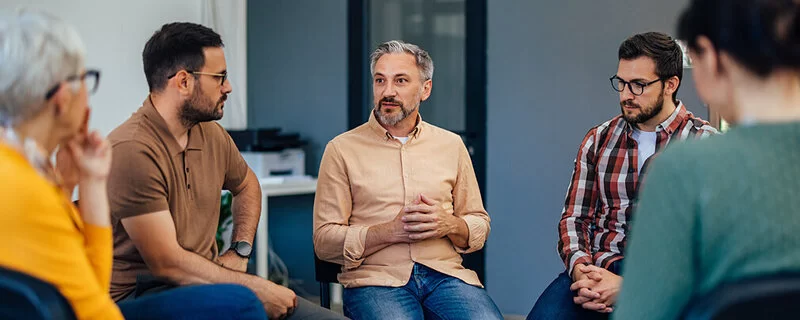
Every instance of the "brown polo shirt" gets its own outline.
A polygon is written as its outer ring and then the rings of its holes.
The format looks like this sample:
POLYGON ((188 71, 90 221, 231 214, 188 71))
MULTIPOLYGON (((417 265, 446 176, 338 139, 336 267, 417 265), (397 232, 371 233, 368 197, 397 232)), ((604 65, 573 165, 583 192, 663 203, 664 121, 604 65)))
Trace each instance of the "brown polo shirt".
POLYGON ((165 121, 157 111, 148 96, 136 113, 108 135, 113 149, 113 159, 108 184, 113 231, 114 249, 113 271, 110 292, 115 301, 122 299, 134 290, 137 275, 150 273, 143 259, 121 223, 121 219, 165 210, 169 210, 174 222, 178 243, 183 248, 215 261, 218 253, 215 238, 219 219, 221 190, 226 189, 236 194, 242 189, 248 167, 227 132, 216 122, 199 123, 188 131, 188 143, 185 149, 181 147, 169 130, 165 121))

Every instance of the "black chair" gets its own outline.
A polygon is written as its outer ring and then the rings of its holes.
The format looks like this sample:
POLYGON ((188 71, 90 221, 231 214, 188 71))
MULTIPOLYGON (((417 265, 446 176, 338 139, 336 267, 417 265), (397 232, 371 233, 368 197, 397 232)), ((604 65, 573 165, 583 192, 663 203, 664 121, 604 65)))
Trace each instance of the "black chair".
POLYGON ((783 274, 749 279, 720 286, 709 293, 693 301, 685 310, 683 320, 737 319, 795 319, 800 317, 797 307, 798 301, 800 301, 800 274, 783 274))
POLYGON ((316 279, 320 284, 320 304, 322 307, 330 309, 330 283, 338 283, 337 277, 341 270, 341 265, 321 260, 315 255, 315 275, 316 279))
POLYGON ((60 320, 68 320, 77 319, 69 303, 53 285, 23 273, 0 267, 0 319, 60 320))

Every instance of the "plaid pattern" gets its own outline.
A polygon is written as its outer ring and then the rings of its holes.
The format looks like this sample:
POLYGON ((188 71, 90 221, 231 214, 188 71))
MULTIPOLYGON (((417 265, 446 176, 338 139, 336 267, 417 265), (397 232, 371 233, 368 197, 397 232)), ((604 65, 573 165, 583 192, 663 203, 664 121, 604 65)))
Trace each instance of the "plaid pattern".
MULTIPOLYGON (((620 115, 588 131, 582 142, 575 161, 575 167, 568 190, 559 226, 559 235, 558 250, 570 274, 576 264, 593 264, 606 268, 613 262, 622 259, 633 205, 639 182, 637 141, 632 137, 633 127, 620 115)), ((701 138, 718 132, 709 123, 689 113, 681 103, 669 118, 657 127, 656 154, 672 141, 684 140, 691 137, 701 138)), ((646 164, 642 170, 646 171, 646 164)))

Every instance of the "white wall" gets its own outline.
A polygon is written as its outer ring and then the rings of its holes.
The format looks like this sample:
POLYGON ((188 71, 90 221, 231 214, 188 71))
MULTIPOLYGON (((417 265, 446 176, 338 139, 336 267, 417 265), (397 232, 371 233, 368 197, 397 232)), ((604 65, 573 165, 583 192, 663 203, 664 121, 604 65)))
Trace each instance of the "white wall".
POLYGON ((0 0, 0 10, 12 10, 21 7, 44 10, 65 20, 75 26, 83 39, 87 50, 86 68, 96 68, 101 70, 101 76, 99 90, 91 99, 92 115, 90 126, 106 134, 125 120, 139 107, 148 94, 148 89, 143 70, 141 54, 147 40, 160 26, 168 22, 183 21, 200 23, 202 2, 197 0, 140 0, 132 1, 108 0, 0 0))

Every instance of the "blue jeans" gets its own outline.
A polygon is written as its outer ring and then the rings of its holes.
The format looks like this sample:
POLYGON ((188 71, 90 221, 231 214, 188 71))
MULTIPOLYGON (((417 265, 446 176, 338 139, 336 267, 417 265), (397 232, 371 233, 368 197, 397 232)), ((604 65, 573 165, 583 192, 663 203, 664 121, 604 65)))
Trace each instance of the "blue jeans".
POLYGON ((470 285, 459 279, 446 275, 420 264, 415 264, 410 279, 404 287, 389 287, 371 286, 345 289, 343 295, 345 315, 353 319, 493 319, 503 319, 499 310, 484 289, 470 285))
POLYGON ((253 292, 244 286, 231 284, 214 284, 210 285, 197 285, 181 287, 143 296, 135 299, 127 300, 117 303, 126 319, 250 319, 266 320, 267 316, 263 305, 253 292))
MULTIPOLYGON (((574 303, 575 292, 569 290, 573 282, 571 277, 566 270, 551 283, 539 297, 526 319, 529 320, 559 320, 563 319, 594 320, 604 320, 609 319, 609 314, 583 309, 581 306, 574 303)), ((621 268, 622 260, 617 260, 609 266, 608 270, 616 274, 620 274, 621 268)))

